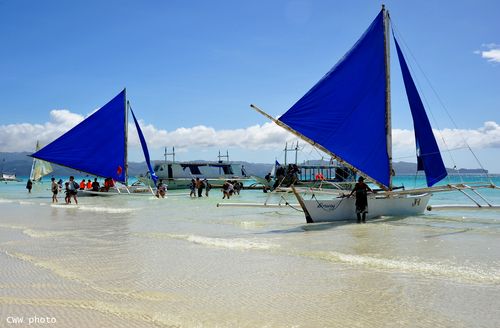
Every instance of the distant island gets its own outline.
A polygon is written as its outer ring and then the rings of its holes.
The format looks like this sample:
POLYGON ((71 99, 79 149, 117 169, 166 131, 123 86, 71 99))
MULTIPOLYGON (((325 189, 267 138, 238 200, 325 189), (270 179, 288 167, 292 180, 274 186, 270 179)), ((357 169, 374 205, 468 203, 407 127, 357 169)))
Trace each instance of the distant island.
MULTIPOLYGON (((29 176, 32 164, 32 158, 27 155, 32 153, 24 152, 0 152, 0 171, 8 173, 14 173, 18 176, 29 176)), ((231 161, 243 165, 248 174, 263 177, 272 169, 273 163, 253 163, 242 161, 231 161)), ((414 175, 417 171, 417 163, 405 162, 393 162, 393 164, 396 175, 414 175)), ((145 173, 147 169, 145 162, 128 162, 129 176, 138 176, 145 173)), ((463 168, 457 169, 447 168, 448 174, 487 174, 489 170, 481 169, 475 169, 463 168)), ((81 175, 80 172, 61 166, 53 165, 54 169, 53 175, 58 176, 81 175)), ((308 164, 320 164, 327 165, 329 161, 314 160, 305 162, 308 164)), ((152 162, 162 162, 159 159, 152 162)))

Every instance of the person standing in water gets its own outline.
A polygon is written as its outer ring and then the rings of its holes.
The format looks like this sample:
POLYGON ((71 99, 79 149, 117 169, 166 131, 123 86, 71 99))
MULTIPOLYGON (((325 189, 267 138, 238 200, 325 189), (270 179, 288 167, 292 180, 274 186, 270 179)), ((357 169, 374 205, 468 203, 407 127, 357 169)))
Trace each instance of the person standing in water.
POLYGON ((28 179, 26 187, 27 190, 28 188, 28 192, 31 193, 32 187, 32 183, 31 179, 28 179))
POLYGON ((366 223, 366 214, 368 211, 368 204, 367 195, 368 191, 373 192, 369 186, 364 183, 364 177, 359 177, 358 181, 355 185, 352 191, 348 197, 355 193, 356 201, 355 203, 356 207, 357 223, 362 223, 360 222, 366 223))
POLYGON ((196 197, 195 188, 196 190, 196 183, 194 179, 191 179, 190 190, 190 197, 196 197))
POLYGON ((198 193, 198 197, 202 197, 202 193, 204 186, 203 182, 198 178, 200 177, 197 177, 195 181, 195 185, 198 193))
POLYGON ((66 204, 70 204, 71 202, 71 191, 69 187, 69 183, 70 184, 67 180, 65 183, 65 202, 66 204))
POLYGON ((157 190, 156 197, 159 198, 165 198, 167 188, 165 184, 164 184, 162 179, 160 179, 158 184, 157 186, 157 190))
POLYGON ((203 181, 202 181, 204 185, 205 191, 205 196, 207 197, 209 196, 209 192, 212 187, 212 186, 205 177, 203 181))
POLYGON ((52 197, 52 201, 53 203, 57 203, 58 201, 57 196, 59 189, 59 185, 55 182, 55 178, 52 177, 51 180, 52 181, 51 185, 52 197))
POLYGON ((70 176, 68 185, 67 190, 69 191, 69 195, 68 200, 69 198, 69 201, 72 196, 76 204, 78 204, 77 195, 79 184, 75 181, 73 176, 70 176))

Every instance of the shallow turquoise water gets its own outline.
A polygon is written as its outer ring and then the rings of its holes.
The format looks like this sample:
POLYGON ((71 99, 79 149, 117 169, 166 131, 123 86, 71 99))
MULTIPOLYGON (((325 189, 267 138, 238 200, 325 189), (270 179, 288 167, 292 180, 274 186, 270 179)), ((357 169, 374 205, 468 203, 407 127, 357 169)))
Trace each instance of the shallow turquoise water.
MULTIPOLYGON (((216 204, 222 201, 221 191, 213 190, 208 198, 190 199, 185 191, 170 192, 167 200, 148 196, 128 196, 108 198, 80 198, 78 206, 51 205, 49 192, 44 185, 35 187, 33 194, 27 195, 22 182, 0 186, 0 326, 5 326, 8 316, 50 316, 58 321, 50 327, 385 327, 496 327, 500 326, 500 222, 500 210, 441 211, 408 218, 379 218, 362 226, 348 222, 305 225, 303 214, 291 208, 217 208, 216 204)), ((440 193, 433 196, 431 204, 468 203, 467 197, 454 193, 440 193)), ((230 202, 264 202, 268 195, 261 192, 244 190, 241 195, 233 197, 230 202)), ((493 203, 500 204, 499 191, 485 190, 483 194, 493 203)), ((413 187, 414 177, 397 179, 408 188, 413 187)), ((273 195, 270 202, 279 202, 281 195, 273 195)))

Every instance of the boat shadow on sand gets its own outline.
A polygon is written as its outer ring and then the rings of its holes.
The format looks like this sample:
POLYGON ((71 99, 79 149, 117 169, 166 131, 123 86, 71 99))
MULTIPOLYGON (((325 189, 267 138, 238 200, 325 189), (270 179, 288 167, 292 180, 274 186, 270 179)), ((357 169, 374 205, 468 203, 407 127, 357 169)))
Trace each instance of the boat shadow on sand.
POLYGON ((283 229, 276 229, 261 233, 264 234, 277 234, 298 233, 319 231, 323 231, 337 228, 341 226, 350 225, 357 225, 362 226, 367 224, 388 223, 398 222, 403 220, 408 217, 403 216, 397 217, 389 217, 384 216, 371 219, 368 219, 366 223, 357 224, 357 222, 352 220, 342 220, 333 222, 329 222, 311 223, 305 224, 291 228, 283 229))

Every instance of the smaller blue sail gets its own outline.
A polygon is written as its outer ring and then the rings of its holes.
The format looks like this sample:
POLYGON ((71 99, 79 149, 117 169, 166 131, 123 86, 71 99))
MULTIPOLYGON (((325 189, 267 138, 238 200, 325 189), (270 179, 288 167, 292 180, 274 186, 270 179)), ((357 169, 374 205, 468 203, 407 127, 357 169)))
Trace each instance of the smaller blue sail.
POLYGON ((141 144, 145 158, 150 174, 151 177, 156 187, 158 178, 155 173, 153 169, 150 161, 150 157, 146 141, 143 134, 139 124, 131 107, 130 106, 130 110, 132 114, 134 121, 138 134, 141 144))
POLYGON ((429 121, 426 112, 403 55, 399 45, 395 37, 394 38, 396 47, 408 99, 412 115, 414 127, 417 152, 417 170, 424 170, 426 175, 427 185, 430 187, 443 179, 448 175, 445 167, 429 121))
POLYGON ((43 148, 31 155, 33 157, 101 177, 110 178, 120 182, 126 182, 126 146, 125 142, 126 110, 126 93, 125 89, 110 101, 73 128, 43 148))

